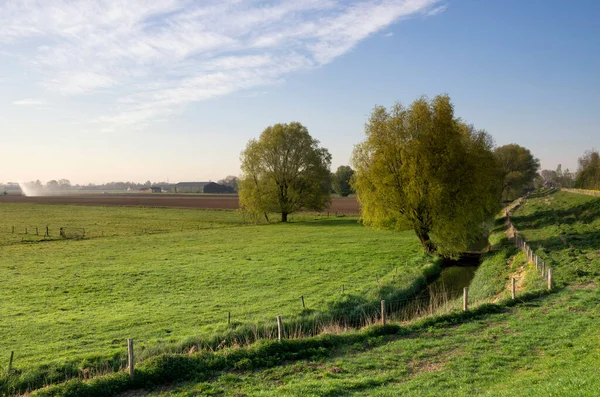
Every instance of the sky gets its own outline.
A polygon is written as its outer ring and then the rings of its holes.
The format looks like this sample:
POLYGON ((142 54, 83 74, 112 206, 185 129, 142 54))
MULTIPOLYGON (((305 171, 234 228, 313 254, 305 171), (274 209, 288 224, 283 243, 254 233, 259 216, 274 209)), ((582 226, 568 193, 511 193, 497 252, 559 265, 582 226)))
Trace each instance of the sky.
POLYGON ((226 0, 121 0, 74 1, 60 0, 0 0, 0 182, 62 179, 81 184, 115 181, 215 181, 239 173, 239 153, 270 124, 299 121, 332 153, 332 169, 350 162, 353 146, 364 139, 364 125, 374 105, 390 106, 397 101, 408 104, 421 96, 450 95, 458 117, 490 133, 498 146, 513 143, 528 147, 546 169, 577 169, 577 158, 587 150, 600 147, 600 2, 593 0, 485 0, 301 0, 279 1, 226 0))

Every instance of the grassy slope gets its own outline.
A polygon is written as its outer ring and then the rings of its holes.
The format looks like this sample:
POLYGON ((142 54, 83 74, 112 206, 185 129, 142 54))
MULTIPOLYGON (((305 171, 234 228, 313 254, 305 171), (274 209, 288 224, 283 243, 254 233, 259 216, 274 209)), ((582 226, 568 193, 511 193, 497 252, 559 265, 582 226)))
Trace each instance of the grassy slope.
POLYGON ((49 362, 110 355, 124 350, 125 338, 134 337, 138 347, 223 330, 229 310, 234 322, 260 321, 281 314, 288 318, 302 311, 300 296, 304 295, 308 308, 326 311, 330 303, 339 297, 343 283, 346 294, 375 299, 377 294, 376 274, 383 285, 398 288, 406 287, 422 273, 422 266, 428 259, 422 256, 418 242, 412 233, 396 233, 366 229, 350 218, 329 218, 286 225, 246 225, 236 212, 160 209, 25 205, 4 205, 0 208, 1 250, 0 264, 2 300, 0 309, 0 357, 8 357, 11 350, 16 351, 15 366, 24 371, 49 362), (8 230, 18 220, 28 225, 43 224, 91 227, 95 225, 103 229, 109 237, 80 240, 61 240, 20 243, 8 230), (136 234, 131 231, 143 229, 166 231, 158 234, 136 234), (389 273, 398 266, 398 276, 393 279, 389 273))
POLYGON ((136 395, 185 397, 199 395, 229 396, 234 395, 257 396, 388 396, 467 395, 584 396, 594 395, 600 388, 600 379, 595 370, 600 364, 600 352, 598 348, 600 307, 596 304, 600 296, 595 286, 576 290, 571 289, 509 309, 503 314, 489 315, 458 325, 448 326, 443 324, 432 326, 407 337, 392 337, 388 343, 373 341, 374 348, 367 344, 349 346, 334 353, 333 357, 323 360, 297 362, 253 373, 232 371, 215 374, 215 381, 180 386, 164 392, 140 393, 136 395))
MULTIPOLYGON (((561 284, 571 284, 554 294, 506 308, 505 313, 485 315, 459 325, 430 325, 408 337, 395 337, 388 343, 374 343, 375 347, 367 345, 354 345, 335 351, 329 359, 302 361, 251 373, 231 371, 215 374, 215 381, 183 385, 163 392, 143 393, 138 395, 164 396, 229 395, 266 396, 330 396, 463 395, 584 396, 595 395, 600 388, 600 379, 596 373, 600 363, 600 310, 596 268, 598 247, 597 236, 600 217, 600 199, 559 192, 549 196, 530 199, 513 217, 513 221, 528 241, 535 241, 555 268, 555 276, 561 284)), ((507 276, 517 274, 525 279, 521 288, 538 288, 542 285, 531 265, 525 265, 522 252, 513 257, 515 251, 498 228, 492 238, 497 250, 486 258, 470 289, 482 299, 506 290, 507 276)))
POLYGON ((600 198, 579 194, 563 192, 557 192, 527 200, 516 212, 512 219, 515 226, 540 256, 544 258, 549 265, 555 268, 555 279, 558 284, 570 283, 592 279, 598 280, 600 276, 600 198))

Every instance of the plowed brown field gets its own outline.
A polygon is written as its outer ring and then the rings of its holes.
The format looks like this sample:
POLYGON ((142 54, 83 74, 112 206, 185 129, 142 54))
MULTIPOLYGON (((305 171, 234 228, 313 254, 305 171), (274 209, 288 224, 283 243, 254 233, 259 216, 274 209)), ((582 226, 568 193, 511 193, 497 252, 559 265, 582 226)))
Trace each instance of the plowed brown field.
MULTIPOLYGON (((196 195, 168 194, 160 194, 90 194, 32 197, 14 195, 0 196, 0 203, 23 203, 89 205, 118 206, 137 206, 160 207, 213 209, 239 209, 238 196, 196 195)), ((332 213, 351 214, 359 214, 359 207, 355 198, 333 198, 328 211, 332 213)))

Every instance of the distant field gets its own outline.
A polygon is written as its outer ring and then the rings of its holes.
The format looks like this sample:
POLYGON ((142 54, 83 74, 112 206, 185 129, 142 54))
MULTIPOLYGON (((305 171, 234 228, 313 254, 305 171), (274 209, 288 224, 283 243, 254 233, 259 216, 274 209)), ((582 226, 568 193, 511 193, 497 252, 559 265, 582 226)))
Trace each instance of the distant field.
POLYGON ((228 311, 235 323, 271 320, 279 313, 288 318, 302 311, 300 296, 305 296, 307 308, 326 311, 331 303, 341 296, 342 284, 346 294, 377 299, 377 280, 388 288, 404 288, 421 275, 428 258, 424 256, 413 232, 396 233, 361 227, 353 217, 296 216, 291 224, 253 225, 238 211, 189 210, 170 208, 107 207, 0 203, 0 289, 2 293, 0 313, 0 358, 15 350, 15 367, 25 372, 45 364, 108 356, 124 350, 126 337, 134 337, 139 345, 151 346, 226 329, 228 311), (70 230, 86 229, 86 239, 61 239, 56 232, 61 227, 70 230), (47 224, 51 237, 41 236, 47 224), (36 226, 41 235, 33 235, 36 226))
MULTIPOLYGON (((15 195, 0 196, 0 203, 63 204, 121 206, 171 207, 180 208, 215 209, 239 209, 238 197, 233 195, 176 194, 162 193, 148 194, 132 193, 114 193, 100 194, 96 192, 76 195, 69 195, 34 197, 15 195)), ((345 198, 333 197, 329 208, 326 212, 333 214, 337 213, 349 215, 359 215, 359 207, 355 197, 345 198)))

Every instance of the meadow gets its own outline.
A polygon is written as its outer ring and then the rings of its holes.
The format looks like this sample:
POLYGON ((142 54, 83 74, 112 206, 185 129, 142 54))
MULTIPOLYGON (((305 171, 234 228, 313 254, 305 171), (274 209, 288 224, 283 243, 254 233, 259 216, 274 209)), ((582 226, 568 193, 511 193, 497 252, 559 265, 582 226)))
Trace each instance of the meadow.
POLYGON ((362 341, 335 347, 327 357, 296 361, 254 372, 230 370, 214 373, 212 380, 174 386, 167 390, 133 393, 132 396, 164 397, 221 396, 296 396, 300 397, 337 396, 593 396, 600 390, 600 379, 595 371, 600 364, 600 352, 597 347, 600 310, 597 303, 600 296, 595 285, 582 287, 564 289, 555 294, 531 300, 513 307, 508 306, 495 313, 481 313, 459 322, 437 321, 424 321, 414 326, 414 331, 374 336, 362 341))
POLYGON ((535 250, 537 254, 557 270, 555 280, 558 285, 591 280, 598 280, 600 276, 600 198, 580 194, 558 191, 547 191, 549 192, 535 194, 524 203, 513 215, 512 221, 520 232, 535 250))
MULTIPOLYGON (((490 238, 493 248, 484 258, 470 287, 475 295, 486 302, 466 312, 452 312, 407 323, 371 327, 364 330, 337 335, 324 335, 306 340, 302 348, 295 341, 259 346, 252 350, 238 349, 228 353, 239 361, 189 372, 186 376, 171 375, 165 386, 149 391, 131 392, 130 396, 173 397, 210 396, 398 396, 478 395, 489 396, 596 396, 600 383, 596 370, 600 365, 600 316, 598 280, 593 270, 598 249, 594 244, 600 199, 560 192, 530 197, 511 218, 528 241, 535 241, 535 249, 552 261, 558 281, 552 293, 544 290, 544 285, 533 265, 527 263, 522 252, 516 251, 499 218, 490 238), (508 298, 508 277, 519 277, 517 301, 508 298), (277 362, 271 363, 258 360, 262 350, 268 350, 277 362), (582 243, 581 235, 588 243, 582 243)), ((164 357, 172 362, 164 368, 173 368, 178 359, 191 363, 195 358, 164 357)), ((61 395, 48 392, 42 396, 61 395)))
POLYGON ((296 215, 290 224, 251 224, 240 212, 158 208, 3 204, 0 208, 0 288, 2 295, 0 310, 0 353, 4 367, 11 351, 15 351, 14 376, 5 383, 38 385, 66 379, 74 370, 76 374, 111 360, 113 364, 124 365, 126 338, 135 338, 138 354, 165 346, 175 346, 186 339, 222 333, 242 324, 272 321, 279 314, 288 319, 318 312, 326 313, 349 302, 378 302, 382 293, 410 290, 431 266, 432 258, 423 255, 418 241, 412 232, 393 232, 373 230, 360 225, 357 218, 296 215), (61 227, 65 230, 85 229, 85 238, 62 238, 56 234, 61 227), (32 233, 36 226, 40 231, 47 226, 51 232, 49 237, 32 233), (307 307, 302 308, 301 295, 307 307))

